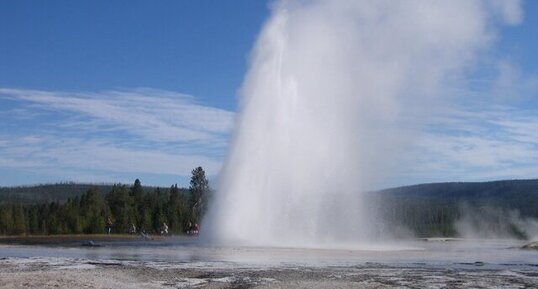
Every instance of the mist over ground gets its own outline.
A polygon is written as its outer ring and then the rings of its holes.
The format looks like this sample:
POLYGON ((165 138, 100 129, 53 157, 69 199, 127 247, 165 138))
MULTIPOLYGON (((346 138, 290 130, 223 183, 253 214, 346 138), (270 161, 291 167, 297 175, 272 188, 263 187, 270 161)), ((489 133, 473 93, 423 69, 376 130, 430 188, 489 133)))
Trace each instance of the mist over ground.
POLYGON ((535 241, 538 237, 538 219, 534 218, 521 216, 521 213, 517 210, 509 210, 497 207, 489 206, 482 206, 478 208, 474 208, 465 203, 461 205, 462 216, 456 221, 455 226, 458 233, 461 237, 473 239, 506 239, 517 238, 535 241))

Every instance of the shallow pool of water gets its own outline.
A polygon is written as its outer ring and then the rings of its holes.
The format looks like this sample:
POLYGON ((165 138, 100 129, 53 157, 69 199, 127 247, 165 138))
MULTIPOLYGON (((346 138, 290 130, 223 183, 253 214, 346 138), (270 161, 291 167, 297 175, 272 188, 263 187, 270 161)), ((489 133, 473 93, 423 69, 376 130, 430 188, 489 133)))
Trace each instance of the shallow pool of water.
POLYGON ((283 248, 216 246, 204 245, 191 238, 171 238, 157 241, 140 240, 130 241, 95 243, 101 247, 86 247, 79 243, 70 243, 50 245, 0 245, 0 258, 16 258, 22 260, 29 258, 42 260, 51 259, 80 259, 111 262, 123 262, 151 264, 168 267, 248 267, 252 268, 268 266, 272 267, 315 266, 323 267, 338 266, 354 266, 373 265, 415 267, 458 267, 484 269, 494 269, 515 267, 522 268, 538 268, 538 251, 519 249, 524 243, 512 240, 463 240, 441 241, 415 241, 381 244, 374 246, 357 246, 353 249, 283 248))

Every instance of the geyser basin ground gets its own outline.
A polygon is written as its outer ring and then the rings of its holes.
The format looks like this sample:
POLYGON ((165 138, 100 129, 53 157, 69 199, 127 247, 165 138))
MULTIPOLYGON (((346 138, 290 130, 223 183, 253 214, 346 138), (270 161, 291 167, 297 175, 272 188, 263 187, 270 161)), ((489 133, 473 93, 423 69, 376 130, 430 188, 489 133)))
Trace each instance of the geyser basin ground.
POLYGON ((192 239, 168 239, 157 241, 139 241, 103 242, 104 247, 83 247, 73 243, 42 246, 0 245, 0 288, 44 288, 58 286, 65 288, 85 287, 92 288, 178 288, 182 287, 215 288, 275 287, 286 288, 391 288, 397 286, 404 288, 463 288, 472 287, 477 288, 538 287, 538 251, 517 249, 524 243, 505 240, 415 241, 401 244, 400 249, 384 250, 357 250, 233 247, 208 247, 198 244, 192 239))

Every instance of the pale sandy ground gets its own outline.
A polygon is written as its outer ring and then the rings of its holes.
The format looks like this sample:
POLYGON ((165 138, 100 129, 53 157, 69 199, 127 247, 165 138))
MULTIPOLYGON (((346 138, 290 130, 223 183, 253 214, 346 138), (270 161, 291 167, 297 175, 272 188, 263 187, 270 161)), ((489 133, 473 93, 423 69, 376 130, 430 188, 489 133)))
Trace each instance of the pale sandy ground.
POLYGON ((120 289, 125 288, 306 288, 310 289, 323 288, 538 288, 538 268, 502 269, 489 270, 469 265, 470 268, 427 268, 418 266, 398 268, 376 264, 347 267, 307 267, 245 268, 234 266, 189 268, 189 264, 184 264, 180 267, 161 267, 151 264, 122 262, 106 263, 97 263, 87 260, 71 260, 47 261, 19 258, 2 258, 0 262, 0 288, 116 288, 120 289))

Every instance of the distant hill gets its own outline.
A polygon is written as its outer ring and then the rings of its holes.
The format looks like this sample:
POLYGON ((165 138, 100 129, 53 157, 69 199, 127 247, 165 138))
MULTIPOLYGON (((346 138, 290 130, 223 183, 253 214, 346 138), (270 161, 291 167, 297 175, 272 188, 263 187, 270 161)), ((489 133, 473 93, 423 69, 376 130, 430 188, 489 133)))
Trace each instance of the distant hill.
MULTIPOLYGON (((96 187, 103 195, 111 191, 113 184, 93 184, 71 183, 58 183, 56 184, 44 184, 28 186, 4 187, 0 187, 0 204, 29 204, 46 203, 54 201, 57 202, 64 202, 71 198, 80 196, 86 192, 92 187, 96 187)), ((157 187, 147 186, 143 186, 144 192, 152 191, 157 187)), ((169 188, 160 188, 164 190, 169 188)), ((126 184, 129 186, 133 184, 126 184)))
POLYGON ((485 182, 456 182, 440 183, 422 184, 386 189, 373 193, 378 194, 385 199, 391 199, 396 202, 419 202, 423 201, 436 202, 463 203, 464 202, 473 205, 487 205, 500 207, 510 209, 517 209, 523 216, 529 216, 538 217, 538 179, 533 179, 529 180, 505 180, 485 182))
POLYGON ((538 179, 531 179, 529 180, 504 180, 484 182, 457 182, 435 183, 421 184, 384 189, 378 192, 396 195, 401 194, 412 195, 418 197, 433 197, 459 199, 466 198, 497 198, 516 193, 529 193, 533 194, 538 193, 538 179))
POLYGON ((442 236, 449 237, 462 236, 476 238, 503 237, 514 237, 526 239, 536 236, 538 227, 538 179, 531 180, 508 180, 485 182, 459 182, 423 184, 392 188, 366 194, 374 208, 387 226, 388 230, 397 230, 405 227, 418 237, 442 236))
MULTIPOLYGON (((400 201, 404 200, 413 201, 427 200, 431 201, 468 202, 485 202, 523 209, 522 213, 529 214, 538 214, 538 179, 530 180, 505 180, 485 182, 453 182, 421 184, 391 188, 368 193, 368 195, 400 201)), ((92 187, 97 187, 102 194, 109 192, 114 184, 95 184, 73 183, 46 184, 29 186, 0 187, 0 203, 18 203, 29 204, 56 201, 62 202, 81 195, 92 187)), ((143 186, 144 191, 148 192, 157 188, 152 186, 143 186)), ((165 191, 169 187, 161 187, 165 191)))

